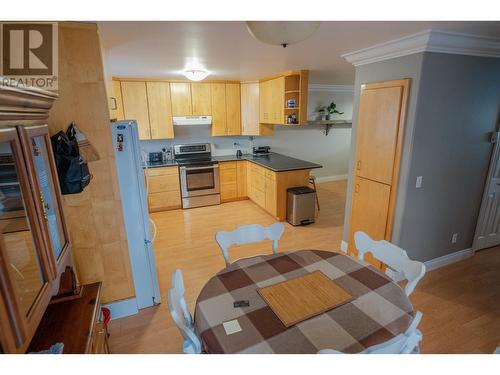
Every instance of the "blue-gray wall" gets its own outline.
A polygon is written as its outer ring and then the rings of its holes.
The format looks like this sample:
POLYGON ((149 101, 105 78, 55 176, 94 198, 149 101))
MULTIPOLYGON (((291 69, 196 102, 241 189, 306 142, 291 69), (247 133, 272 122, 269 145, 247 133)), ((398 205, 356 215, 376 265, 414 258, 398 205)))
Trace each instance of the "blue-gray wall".
MULTIPOLYGON (((357 113, 360 83, 402 78, 404 74, 413 79, 405 133, 405 137, 392 241, 405 249, 412 258, 425 261, 471 247, 492 148, 488 140, 489 133, 496 130, 500 111, 500 59, 426 52, 359 67, 356 71, 356 85, 354 113, 357 113), (423 176, 423 186, 419 189, 415 188, 416 176, 423 176), (450 243, 453 233, 458 233, 458 241, 454 244, 450 243), (411 70, 405 72, 402 65, 411 70)), ((346 215, 346 226, 343 239, 348 238, 348 215, 346 215)), ((353 134, 355 140, 355 127, 354 123, 353 134)), ((350 153, 354 156, 354 146, 350 153)))

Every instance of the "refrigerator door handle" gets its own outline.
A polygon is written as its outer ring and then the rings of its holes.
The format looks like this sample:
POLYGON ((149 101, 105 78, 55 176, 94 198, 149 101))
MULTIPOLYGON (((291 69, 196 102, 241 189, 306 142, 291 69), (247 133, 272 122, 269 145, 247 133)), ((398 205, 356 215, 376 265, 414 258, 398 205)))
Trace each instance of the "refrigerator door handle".
POLYGON ((156 240, 157 234, 157 227, 154 221, 150 218, 149 219, 153 227, 153 235, 151 239, 151 243, 152 243, 156 240))

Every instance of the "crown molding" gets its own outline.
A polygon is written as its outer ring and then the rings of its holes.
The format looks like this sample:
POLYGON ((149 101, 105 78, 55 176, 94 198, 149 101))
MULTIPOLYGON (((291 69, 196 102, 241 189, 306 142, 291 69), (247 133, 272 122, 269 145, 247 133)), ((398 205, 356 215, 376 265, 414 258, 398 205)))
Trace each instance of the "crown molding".
POLYGON ((308 87, 308 91, 321 92, 327 92, 348 93, 353 93, 354 91, 354 86, 352 85, 341 85, 319 84, 309 84, 308 87))
POLYGON ((437 30, 426 30, 421 32, 397 39, 378 44, 356 51, 343 54, 342 57, 355 66, 365 65, 394 58, 422 52, 430 52, 465 55, 488 57, 500 57, 500 39, 468 34, 456 33, 437 30))

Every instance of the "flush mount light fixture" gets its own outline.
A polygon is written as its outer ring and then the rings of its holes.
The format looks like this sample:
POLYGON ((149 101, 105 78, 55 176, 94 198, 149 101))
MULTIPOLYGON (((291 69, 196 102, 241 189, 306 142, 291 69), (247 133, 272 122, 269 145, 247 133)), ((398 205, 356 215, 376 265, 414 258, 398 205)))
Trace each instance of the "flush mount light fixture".
POLYGON ((186 78, 192 81, 200 81, 206 78, 209 74, 209 72, 205 70, 201 69, 187 69, 182 72, 182 73, 186 78))
POLYGON ((320 21, 247 21, 246 24, 248 30, 253 37, 264 43, 275 45, 280 45, 284 47, 290 44, 294 44, 302 41, 313 35, 320 25, 320 21))

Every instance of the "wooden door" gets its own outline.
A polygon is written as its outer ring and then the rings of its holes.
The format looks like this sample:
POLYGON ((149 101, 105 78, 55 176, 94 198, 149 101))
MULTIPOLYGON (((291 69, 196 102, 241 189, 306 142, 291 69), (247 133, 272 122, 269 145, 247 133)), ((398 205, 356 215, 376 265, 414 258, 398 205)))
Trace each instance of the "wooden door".
POLYGON ((206 116, 211 115, 211 83, 191 83, 192 109, 192 114, 195 116, 206 116))
POLYGON ((151 139, 163 139, 174 138, 174 132, 172 120, 172 113, 170 93, 170 84, 167 82, 146 82, 147 90, 147 94, 150 125, 151 139))
POLYGON ((259 122, 259 83, 256 82, 241 83, 241 121, 242 135, 253 135, 262 136, 273 135, 275 129, 270 125, 261 125, 259 122))
POLYGON ((272 216, 277 216, 277 187, 275 173, 271 172, 272 173, 266 173, 265 180, 265 208, 272 216))
POLYGON ((247 161, 243 160, 239 160, 241 161, 237 161, 237 194, 239 198, 243 198, 247 196, 247 161))
POLYGON ((227 127, 226 135, 232 136, 237 135, 241 135, 241 113, 240 84, 238 83, 226 83, 226 129, 227 127))
POLYGON ((393 173, 400 121, 404 88, 400 83, 393 86, 382 87, 371 85, 364 85, 361 90, 360 98, 356 145, 356 175, 387 184, 392 184, 393 173))
POLYGON ((226 85, 223 83, 211 83, 211 101, 212 123, 212 136, 226 136, 226 85))
POLYGON ((192 108, 191 83, 177 83, 171 82, 170 85, 171 94, 172 114, 174 116, 192 116, 192 108))
POLYGON ((146 83, 142 82, 122 81, 121 84, 124 112, 124 117, 128 120, 136 120, 138 125, 139 139, 151 139, 150 124, 147 97, 146 83))

